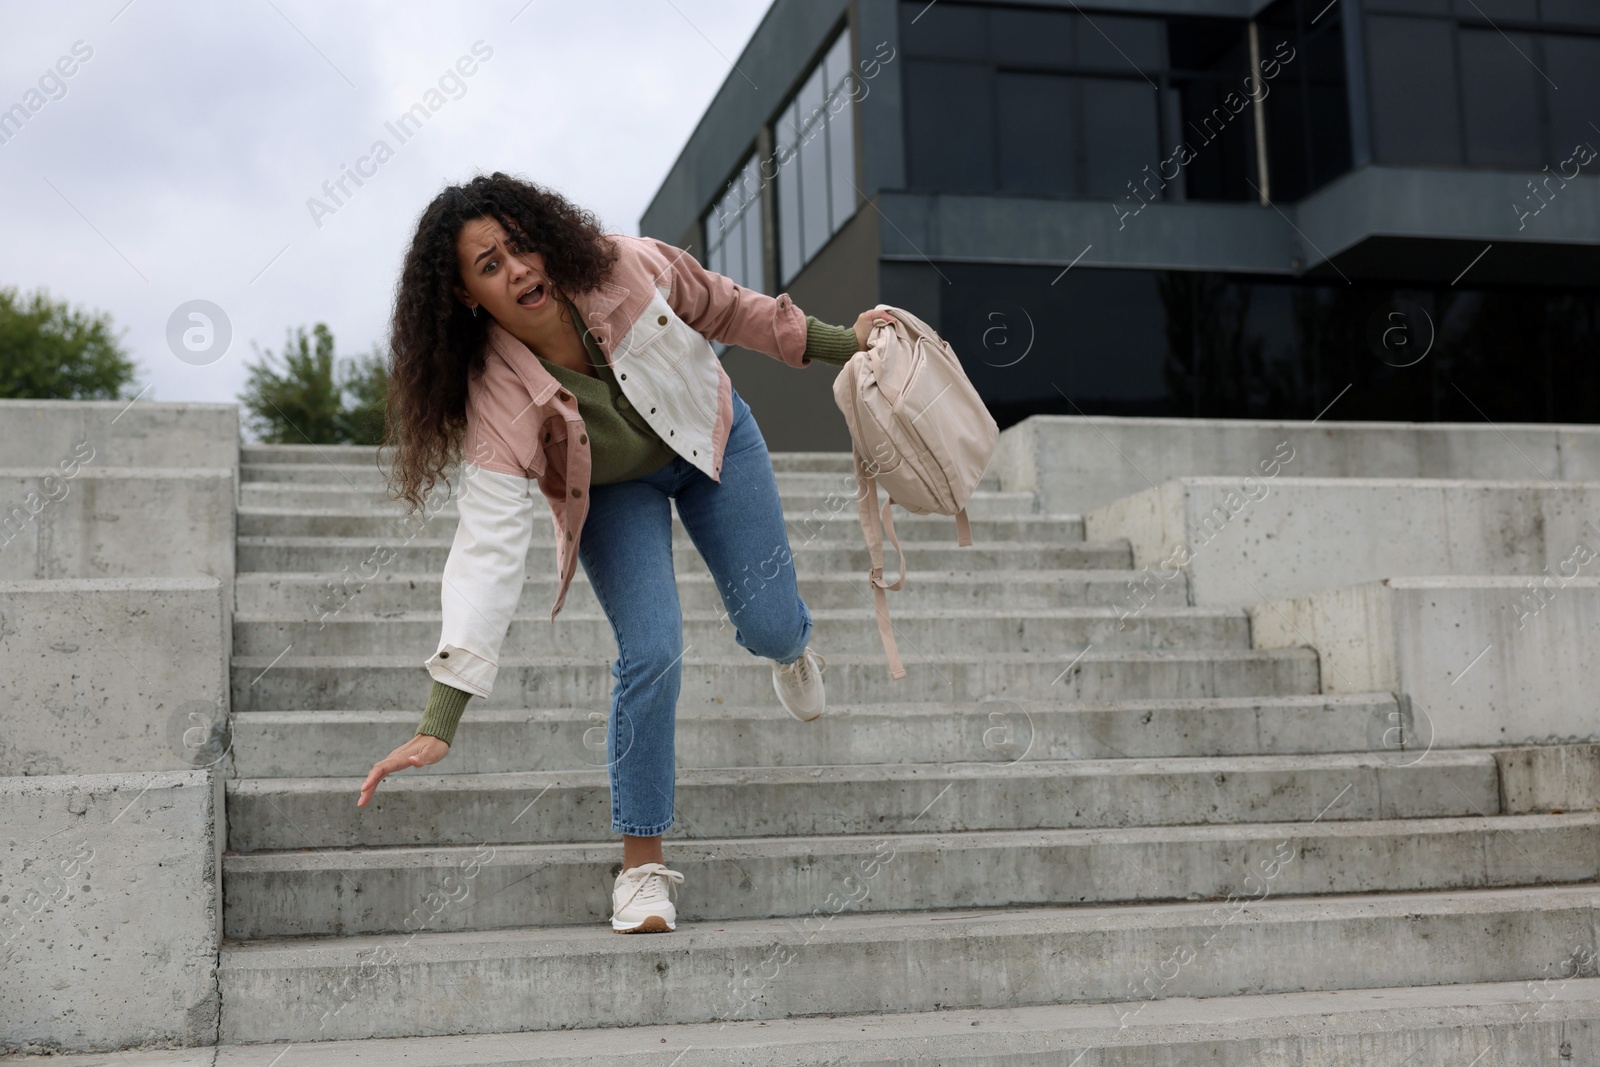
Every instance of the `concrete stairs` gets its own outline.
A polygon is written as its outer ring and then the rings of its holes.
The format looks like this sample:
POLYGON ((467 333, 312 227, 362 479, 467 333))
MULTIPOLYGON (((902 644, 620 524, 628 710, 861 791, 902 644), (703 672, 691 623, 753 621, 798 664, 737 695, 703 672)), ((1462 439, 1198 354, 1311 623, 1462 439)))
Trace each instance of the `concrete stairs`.
POLYGON ((580 568, 562 616, 551 625, 553 546, 541 518, 494 698, 472 700, 445 762, 388 778, 366 810, 354 804, 370 764, 411 736, 430 682, 422 664, 437 642, 439 576, 456 522, 448 507, 418 530, 386 499, 370 448, 244 448, 232 668, 235 774, 228 788, 220 1063, 239 1063, 252 1043, 296 1043, 294 1063, 676 1063, 764 1062, 1129 1063, 1467 1063, 1490 1046, 1525 1064, 1565 1041, 1594 1049, 1600 812, 1509 813, 1493 749, 1408 751, 1403 704, 1388 692, 1323 695, 1312 648, 1254 649, 1244 609, 1191 607, 1179 582, 1118 629, 1133 558, 1127 541, 1088 543, 1078 517, 1039 514, 1034 496, 985 487, 971 502, 974 545, 956 548, 953 519, 896 514, 910 577, 890 602, 908 677, 890 680, 872 617, 847 455, 775 453, 797 568, 827 666, 829 712, 818 723, 796 723, 776 704, 767 663, 738 648, 705 568, 680 528, 675 530, 687 649, 678 729, 678 825, 668 834, 667 864, 684 873, 677 933, 618 938, 604 924, 617 845, 609 831, 604 732, 615 644, 580 568), (363 565, 381 545, 394 550, 388 566, 363 565))

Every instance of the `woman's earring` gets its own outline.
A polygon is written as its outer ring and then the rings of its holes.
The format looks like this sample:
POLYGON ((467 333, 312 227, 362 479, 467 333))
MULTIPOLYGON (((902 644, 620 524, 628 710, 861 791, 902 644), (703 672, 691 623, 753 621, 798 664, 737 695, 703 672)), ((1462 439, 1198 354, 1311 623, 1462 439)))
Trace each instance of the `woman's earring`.
POLYGON ((475 318, 477 317, 478 305, 471 305, 470 308, 472 316, 475 318))

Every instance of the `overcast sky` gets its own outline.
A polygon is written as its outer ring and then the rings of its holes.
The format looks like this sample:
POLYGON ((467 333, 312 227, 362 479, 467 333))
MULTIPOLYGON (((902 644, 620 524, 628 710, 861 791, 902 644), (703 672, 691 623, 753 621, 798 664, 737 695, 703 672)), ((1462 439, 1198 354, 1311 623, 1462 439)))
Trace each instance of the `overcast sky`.
POLYGON ((768 6, 770 0, 487 0, 468 2, 110 0, 80 4, 0 1, 0 112, 20 104, 31 112, 21 126, 0 125, 0 287, 40 288, 85 310, 108 312, 135 361, 144 400, 236 401, 257 346, 279 351, 289 327, 327 322, 343 355, 364 354, 383 339, 400 261, 417 214, 442 187, 497 168, 549 186, 597 213, 607 230, 630 233, 768 6), (175 310, 193 300, 212 301, 231 322, 232 341, 222 357, 171 351, 167 331, 175 310), (387 126, 418 102, 435 108, 425 124, 403 143, 387 126), (367 176, 333 200, 322 188, 364 157, 367 176), (381 164, 368 156, 381 139, 394 154, 381 164), (314 218, 312 197, 333 210, 314 218))

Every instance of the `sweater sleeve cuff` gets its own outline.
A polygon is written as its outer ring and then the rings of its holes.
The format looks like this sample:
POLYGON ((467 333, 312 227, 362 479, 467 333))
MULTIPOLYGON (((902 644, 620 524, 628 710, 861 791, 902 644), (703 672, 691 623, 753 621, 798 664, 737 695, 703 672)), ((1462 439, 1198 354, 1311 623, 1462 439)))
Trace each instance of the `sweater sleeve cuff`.
POLYGON ((853 328, 830 325, 809 314, 806 318, 806 344, 805 357, 836 366, 846 364, 858 351, 857 338, 853 328))
POLYGON ((455 732, 466 705, 473 694, 435 680, 420 724, 416 732, 441 739, 448 745, 452 744, 455 732))

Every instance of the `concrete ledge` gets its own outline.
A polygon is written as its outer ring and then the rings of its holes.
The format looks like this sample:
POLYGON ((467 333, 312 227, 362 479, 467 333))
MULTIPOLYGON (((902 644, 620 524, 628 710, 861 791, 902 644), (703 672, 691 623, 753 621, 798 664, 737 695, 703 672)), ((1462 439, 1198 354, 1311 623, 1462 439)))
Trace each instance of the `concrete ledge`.
MULTIPOLYGON (((773 1067, 858 1064, 958 1063, 965 1067, 995 1067, 1050 1063, 1081 1067, 1140 1067, 1200 1064, 1216 1067, 1372 1064, 1399 1067, 1482 1064, 1587 1064, 1600 1057, 1600 979, 1574 977, 1571 962, 1563 959, 1537 983, 1467 984, 1128 1002, 811 1017, 527 1033, 502 1033, 296 1043, 292 1050, 294 1067, 575 1067, 601 1062, 619 1067, 665 1067, 675 1055, 694 1067, 723 1067, 759 1063, 773 1067)), ((222 1046, 205 1052, 129 1053, 110 1063, 102 1057, 70 1057, 49 1061, 56 1067, 272 1067, 289 1049, 278 1043, 222 1046)))
POLYGON ((1600 426, 1580 424, 1489 424, 1093 417, 1036 415, 1002 431, 990 471, 998 473, 1005 491, 1040 492, 1043 512, 1085 512, 1182 476, 1259 477, 1258 464, 1279 454, 1284 474, 1302 477, 1549 479, 1556 481, 1600 481, 1600 426))
POLYGON ((215 577, 0 582, 0 774, 41 775, 188 769, 220 763, 228 748, 228 663, 231 653, 222 585, 215 577))
MULTIPOLYGON (((1094 541, 1129 540, 1136 568, 1151 568, 1135 580, 1147 585, 1188 579, 1192 605, 1239 607, 1397 576, 1552 575, 1600 574, 1600 483, 1409 479, 1271 477, 1260 473, 1246 478, 1181 477, 1085 514, 1085 536, 1094 541)), ((1134 594, 1124 608, 1136 610, 1142 599, 1134 594)))
POLYGON ((0 399, 0 467, 32 466, 72 458, 97 467, 238 467, 240 433, 237 404, 108 400, 34 400, 0 399))
POLYGON ((229 468, 191 469, 147 468, 100 469, 80 464, 73 470, 42 467, 0 469, 0 579, 209 576, 231 583, 235 567, 235 475, 229 468))
POLYGON ((1507 749, 1496 753, 1501 780, 1502 805, 1506 813, 1519 815, 1600 810, 1600 744, 1570 744, 1507 749))
POLYGON ((221 928, 220 885, 223 805, 222 780, 214 771, 0 778, 0 844, 6 852, 0 870, 0 938, 0 1003, 5 1003, 2 1050, 24 1052, 88 1052, 132 1047, 215 1045, 220 1016, 217 970, 221 928))
MULTIPOLYGON (((1325 692, 1389 691, 1401 695, 1409 748, 1476 746, 1600 740, 1591 649, 1600 628, 1600 578, 1578 577, 1548 588, 1524 577, 1458 577, 1450 578, 1394 578, 1251 607, 1253 643, 1262 650, 1310 645, 1318 654, 1325 692)), ((1528 807, 1537 808, 1536 800, 1571 789, 1569 785, 1518 789, 1528 807)))

